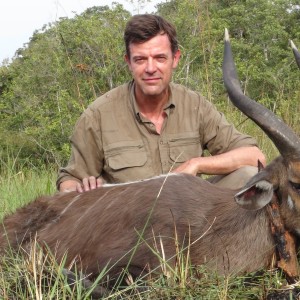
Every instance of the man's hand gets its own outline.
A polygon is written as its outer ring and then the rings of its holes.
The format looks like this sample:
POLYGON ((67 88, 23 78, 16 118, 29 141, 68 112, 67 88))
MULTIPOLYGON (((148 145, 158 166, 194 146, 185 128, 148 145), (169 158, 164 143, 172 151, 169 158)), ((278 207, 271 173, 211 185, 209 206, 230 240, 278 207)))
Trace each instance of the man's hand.
POLYGON ((103 186, 103 182, 101 178, 97 178, 93 176, 91 176, 87 178, 83 178, 82 183, 81 191, 77 189, 78 193, 79 192, 87 191, 102 187, 103 186))
POLYGON ((254 146, 247 147, 240 147, 224 153, 212 156, 203 157, 199 157, 193 158, 185 162, 175 169, 173 172, 178 173, 185 173, 193 175, 201 174, 214 175, 221 175, 228 174, 244 166, 252 166, 257 167, 258 159, 264 166, 266 163, 265 157, 260 149, 254 146))
POLYGON ((175 173, 183 173, 190 174, 196 176, 198 172, 198 166, 193 159, 191 159, 183 163, 178 167, 174 170, 172 171, 175 173))
POLYGON ((91 177, 83 178, 82 183, 79 182, 74 180, 68 180, 61 183, 59 187, 59 191, 61 192, 65 192, 76 191, 81 193, 87 191, 102 187, 103 186, 103 182, 101 178, 97 178, 93 176, 89 176, 91 177))

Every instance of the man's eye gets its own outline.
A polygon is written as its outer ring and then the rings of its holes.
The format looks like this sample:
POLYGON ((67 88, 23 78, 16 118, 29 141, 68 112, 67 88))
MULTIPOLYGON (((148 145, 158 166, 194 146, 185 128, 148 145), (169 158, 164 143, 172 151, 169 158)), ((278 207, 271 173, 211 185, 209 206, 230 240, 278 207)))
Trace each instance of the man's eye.
POLYGON ((157 61, 162 63, 166 61, 166 57, 159 57, 158 56, 157 61))
POLYGON ((135 63, 140 64, 144 62, 146 60, 143 58, 136 58, 135 61, 135 63))

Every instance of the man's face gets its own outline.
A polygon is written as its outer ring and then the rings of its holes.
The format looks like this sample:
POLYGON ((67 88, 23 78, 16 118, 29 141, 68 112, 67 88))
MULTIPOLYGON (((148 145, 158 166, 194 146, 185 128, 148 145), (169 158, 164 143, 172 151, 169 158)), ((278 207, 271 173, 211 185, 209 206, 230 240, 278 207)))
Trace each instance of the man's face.
POLYGON ((174 55, 171 50, 170 42, 166 34, 160 34, 143 43, 133 43, 129 45, 130 55, 130 59, 126 54, 125 59, 131 72, 136 84, 136 98, 143 97, 149 98, 150 97, 159 98, 160 96, 164 96, 172 77, 172 73, 178 64, 180 56, 180 51, 178 50, 174 55))

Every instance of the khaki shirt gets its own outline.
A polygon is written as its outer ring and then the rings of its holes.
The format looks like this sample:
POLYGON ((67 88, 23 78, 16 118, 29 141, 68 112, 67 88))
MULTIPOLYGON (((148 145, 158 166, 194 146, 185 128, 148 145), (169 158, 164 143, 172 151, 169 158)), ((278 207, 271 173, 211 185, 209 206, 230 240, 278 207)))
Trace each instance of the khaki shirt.
POLYGON ((167 115, 164 121, 161 134, 157 133, 154 125, 140 114, 134 96, 134 82, 130 82, 114 89, 96 99, 83 113, 77 122, 71 138, 72 151, 70 160, 67 166, 60 169, 57 186, 63 181, 71 179, 81 180, 85 177, 93 176, 97 177, 102 176, 104 180, 110 183, 119 183, 143 179, 162 174, 170 171, 189 159, 202 156, 205 149, 212 155, 219 154, 243 146, 256 146, 256 141, 248 135, 241 134, 230 124, 226 120, 223 114, 217 111, 215 107, 202 96, 180 85, 172 83, 170 85, 170 99, 164 109, 167 115))

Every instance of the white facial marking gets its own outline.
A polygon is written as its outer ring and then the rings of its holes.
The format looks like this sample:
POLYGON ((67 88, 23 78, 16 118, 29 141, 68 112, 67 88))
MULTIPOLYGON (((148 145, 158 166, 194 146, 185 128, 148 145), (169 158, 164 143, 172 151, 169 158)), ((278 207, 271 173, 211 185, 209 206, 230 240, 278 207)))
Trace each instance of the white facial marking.
POLYGON ((294 207, 294 203, 289 194, 288 196, 287 203, 290 210, 291 208, 291 211, 294 207))

